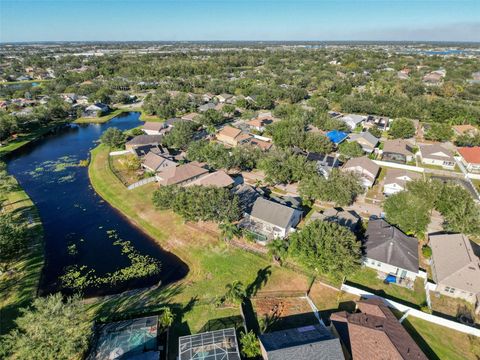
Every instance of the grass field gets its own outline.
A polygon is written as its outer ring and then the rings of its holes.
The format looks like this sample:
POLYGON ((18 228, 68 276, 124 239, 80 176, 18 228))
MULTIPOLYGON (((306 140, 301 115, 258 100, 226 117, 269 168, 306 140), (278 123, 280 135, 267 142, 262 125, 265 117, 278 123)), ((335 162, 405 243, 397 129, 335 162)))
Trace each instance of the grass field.
POLYGON ((96 124, 105 123, 124 112, 126 112, 126 110, 122 109, 117 109, 112 111, 108 114, 104 116, 96 117, 82 117, 75 120, 74 123, 80 124, 87 123, 94 123, 96 124))
POLYGON ((0 275, 0 335, 6 333, 14 327, 14 320, 19 314, 19 309, 28 306, 36 295, 39 280, 43 264, 43 233, 41 223, 36 208, 26 193, 18 185, 13 191, 8 194, 7 199, 4 205, 7 212, 10 212, 30 223, 29 228, 31 232, 31 242, 30 247, 25 253, 21 254, 17 260, 9 266, 12 271, 11 275, 7 272, 0 275))
POLYGON ((185 329, 185 325, 192 330, 199 329, 209 321, 223 316, 226 311, 230 315, 238 314, 238 309, 230 311, 218 309, 214 304, 215 300, 225 294, 225 285, 239 279, 245 286, 262 286, 262 290, 271 291, 307 291, 309 284, 307 277, 291 270, 271 265, 270 261, 260 256, 239 249, 224 243, 214 234, 197 230, 187 224, 178 216, 169 211, 157 211, 150 200, 156 184, 148 184, 129 192, 111 170, 108 161, 108 148, 101 145, 92 151, 92 157, 89 169, 89 175, 93 186, 98 193, 113 206, 119 210, 131 221, 142 229, 164 248, 180 257, 189 267, 190 271, 185 279, 171 286, 142 292, 111 297, 92 302, 91 310, 100 318, 123 312, 142 314, 146 312, 153 313, 166 304, 184 310, 180 312, 183 325, 175 324, 174 329, 185 329))

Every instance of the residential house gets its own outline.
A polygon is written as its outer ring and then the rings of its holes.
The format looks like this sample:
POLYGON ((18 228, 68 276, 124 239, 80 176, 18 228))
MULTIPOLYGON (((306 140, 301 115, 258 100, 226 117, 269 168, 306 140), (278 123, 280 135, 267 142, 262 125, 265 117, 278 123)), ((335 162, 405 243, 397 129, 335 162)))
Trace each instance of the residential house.
POLYGON ((406 279, 414 282, 419 272, 418 240, 405 234, 400 230, 382 219, 370 219, 365 235, 364 244, 364 253, 363 264, 386 275, 391 275, 395 276, 395 281, 399 283, 406 279))
POLYGON ((182 120, 191 121, 195 121, 197 117, 198 119, 199 114, 195 112, 190 113, 186 114, 181 117, 182 120))
POLYGON ((263 359, 266 360, 345 360, 340 340, 333 335, 324 325, 316 324, 302 327, 277 331, 259 335, 260 346, 263 359))
POLYGON ((171 129, 177 124, 183 122, 187 121, 180 118, 169 118, 163 123, 164 127, 171 129))
POLYGON ((211 102, 204 104, 199 106, 198 109, 199 112, 206 112, 208 110, 212 109, 216 109, 216 104, 211 102))
POLYGON ((453 170, 455 167, 455 160, 452 153, 443 146, 439 144, 434 144, 430 145, 419 145, 419 150, 418 154, 423 164, 431 165, 440 166, 445 169, 453 170))
POLYGON ((110 108, 108 105, 101 103, 96 103, 87 107, 83 115, 85 117, 96 117, 104 115, 110 112, 110 108))
POLYGON ((236 146, 252 137, 247 134, 242 132, 242 130, 229 126, 225 126, 215 135, 218 141, 230 146, 236 146))
POLYGON ((142 127, 143 132, 147 134, 148 135, 160 135, 165 127, 163 123, 159 122, 145 122, 143 126, 142 127))
POLYGON ((343 122, 349 126, 351 130, 353 130, 358 126, 362 124, 367 118, 367 116, 354 114, 348 114, 338 119, 343 122))
POLYGON ((369 154, 372 153, 379 142, 379 139, 372 135, 370 132, 366 131, 367 132, 349 134, 348 137, 347 141, 351 142, 354 141, 360 144, 363 150, 364 151, 369 154))
POLYGON ((307 153, 307 160, 312 161, 316 163, 317 172, 322 175, 326 178, 328 178, 333 169, 337 168, 341 165, 337 155, 327 155, 316 153, 307 153))
POLYGON ((267 151, 270 150, 273 145, 272 142, 262 140, 255 137, 251 137, 246 140, 245 140, 244 144, 247 145, 256 147, 263 151, 267 151))
POLYGON ((463 299, 474 304, 480 300, 480 259, 474 251, 471 243, 465 234, 442 234, 440 235, 429 235, 429 244, 432 250, 431 265, 433 279, 436 283, 436 287, 435 291, 447 296, 463 299))
POLYGON ((260 197, 255 200, 251 212, 247 214, 240 224, 241 227, 245 228, 255 235, 260 243, 264 244, 269 240, 276 238, 285 238, 289 233, 293 232, 296 225, 300 222, 302 215, 301 211, 266 199, 262 197, 260 197))
POLYGON ((434 71, 433 71, 427 74, 423 77, 423 82, 427 85, 440 85, 446 75, 446 71, 442 69, 434 71))
POLYGON ((206 332, 198 334, 188 335, 179 337, 178 360, 241 360, 236 334, 236 330, 233 328, 227 328, 229 329, 224 329, 206 332))
POLYGON ((400 139, 396 139, 394 140, 388 140, 384 143, 382 156, 382 160, 386 161, 402 163, 406 163, 413 160, 413 146, 408 142, 404 140, 400 139))
POLYGON ((224 103, 232 103, 234 100, 234 96, 230 94, 222 93, 224 94, 217 95, 215 98, 219 101, 217 102, 224 103))
POLYGON ((367 118, 365 126, 368 128, 373 127, 373 126, 377 128, 382 131, 388 131, 391 120, 390 118, 378 116, 370 115, 367 118))
POLYGON ((184 185, 195 180, 208 173, 208 170, 206 169, 189 164, 184 164, 176 167, 175 166, 171 166, 161 169, 156 175, 157 182, 161 185, 184 185))
POLYGON ((344 311, 336 312, 331 315, 330 319, 332 326, 332 332, 340 338, 346 358, 356 360, 427 360, 427 357, 399 321, 393 313, 385 304, 382 299, 376 298, 371 298, 366 300, 361 300, 356 302, 356 312, 352 313, 344 311))
POLYGON ((151 145, 157 146, 161 143, 163 136, 161 135, 140 135, 136 136, 130 140, 125 144, 126 150, 130 150, 131 151, 135 148, 140 146, 151 145))
POLYGON ((477 128, 472 125, 468 124, 464 125, 456 125, 452 126, 453 132, 454 130, 455 135, 459 136, 466 135, 472 135, 470 136, 476 135, 479 131, 477 128))
POLYGON ((221 170, 206 174, 192 181, 185 185, 186 187, 191 186, 208 186, 221 188, 225 188, 230 186, 235 183, 232 178, 228 174, 221 170))
POLYGON ((406 189, 407 183, 414 180, 418 180, 422 179, 422 174, 402 169, 398 169, 388 168, 386 174, 384 181, 383 192, 387 196, 395 194, 406 189))
POLYGON ((457 152, 458 152, 460 156, 460 160, 467 170, 468 172, 475 173, 480 173, 480 146, 473 147, 463 147, 457 148, 457 152))
POLYGON ((261 189, 255 188, 251 186, 244 183, 236 186, 232 189, 232 193, 238 196, 240 208, 243 214, 247 214, 251 213, 254 204, 257 199, 263 195, 263 191, 261 189))
POLYGON ((344 210, 341 208, 329 208, 320 213, 318 212, 313 213, 310 217, 309 222, 317 220, 327 221, 330 222, 334 222, 340 225, 348 228, 352 231, 355 232, 358 228, 361 219, 359 215, 355 211, 351 210, 344 210))
POLYGON ((255 130, 261 132, 265 131, 267 125, 269 125, 279 120, 273 117, 271 113, 261 113, 256 117, 247 122, 247 124, 250 128, 255 130))
POLYGON ((378 175, 380 168, 377 164, 367 157, 365 156, 363 157, 353 158, 348 160, 341 170, 345 171, 349 171, 354 173, 358 175, 362 181, 362 185, 366 188, 372 187, 378 175))
POLYGON ((153 172, 161 171, 163 169, 173 166, 177 166, 177 163, 169 159, 158 154, 153 152, 149 152, 144 158, 142 163, 141 166, 148 171, 153 172))
POLYGON ((168 149, 164 147, 154 144, 150 144, 152 145, 140 145, 135 147, 131 149, 131 152, 139 158, 143 158, 145 156, 150 152, 160 155, 167 158, 172 158, 168 149))

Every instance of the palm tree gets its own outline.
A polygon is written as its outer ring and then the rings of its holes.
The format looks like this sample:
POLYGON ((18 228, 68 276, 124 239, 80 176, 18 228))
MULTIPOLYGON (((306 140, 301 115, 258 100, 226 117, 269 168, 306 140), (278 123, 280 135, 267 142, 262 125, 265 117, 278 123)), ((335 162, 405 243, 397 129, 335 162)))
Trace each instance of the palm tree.
POLYGON ((164 329, 166 329, 171 326, 174 320, 174 315, 169 307, 165 307, 163 308, 162 309, 162 314, 159 319, 160 326, 164 329))
POLYGON ((242 346, 242 353, 248 358, 254 358, 260 355, 261 355, 261 353, 259 341, 257 337, 254 332, 251 330, 247 333, 241 332, 240 342, 242 346))
POLYGON ((231 283, 226 285, 226 289, 227 291, 225 295, 225 299, 230 302, 233 303, 237 303, 237 304, 242 302, 246 296, 246 293, 242 282, 236 280, 231 283))
POLYGON ((282 259, 285 259, 287 255, 288 249, 288 245, 286 241, 282 239, 277 238, 267 244, 268 251, 269 253, 272 257, 274 262, 278 262, 281 266, 282 262, 282 259))
POLYGON ((240 232, 237 226, 234 224, 230 222, 223 222, 219 224, 219 228, 221 231, 221 235, 224 241, 227 242, 231 240, 235 237, 239 236, 240 232))

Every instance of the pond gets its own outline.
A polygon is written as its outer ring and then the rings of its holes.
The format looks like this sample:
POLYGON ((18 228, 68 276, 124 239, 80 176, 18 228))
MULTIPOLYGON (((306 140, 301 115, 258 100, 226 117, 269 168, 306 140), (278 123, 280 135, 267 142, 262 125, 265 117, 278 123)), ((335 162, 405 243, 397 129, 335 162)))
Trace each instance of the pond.
POLYGON ((111 235, 112 229, 119 239, 130 242, 136 254, 160 261, 160 272, 146 277, 117 282, 115 285, 107 284, 88 286, 84 291, 85 296, 93 296, 117 293, 130 289, 155 285, 160 282, 166 284, 181 280, 188 272, 188 267, 179 258, 165 251, 152 240, 129 222, 99 197, 92 188, 89 180, 87 167, 79 165, 80 161, 88 158, 90 150, 95 147, 100 136, 108 127, 116 127, 122 130, 131 129, 142 124, 139 119, 140 114, 135 112, 121 114, 105 124, 69 125, 50 134, 10 155, 7 161, 8 170, 19 182, 37 206, 44 228, 45 256, 45 264, 40 284, 39 294, 47 294, 61 290, 65 293, 71 292, 63 287, 61 278, 73 264, 87 271, 94 271, 97 277, 102 277, 129 266, 133 263, 111 235))

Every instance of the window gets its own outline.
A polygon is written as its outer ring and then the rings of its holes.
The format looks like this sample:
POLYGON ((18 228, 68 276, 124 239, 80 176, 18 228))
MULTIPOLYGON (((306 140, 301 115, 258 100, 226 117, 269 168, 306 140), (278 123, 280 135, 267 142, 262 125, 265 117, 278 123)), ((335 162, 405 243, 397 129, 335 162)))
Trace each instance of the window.
POLYGON ((445 291, 453 294, 455 292, 455 288, 452 288, 447 286, 446 288, 445 286, 445 291))

